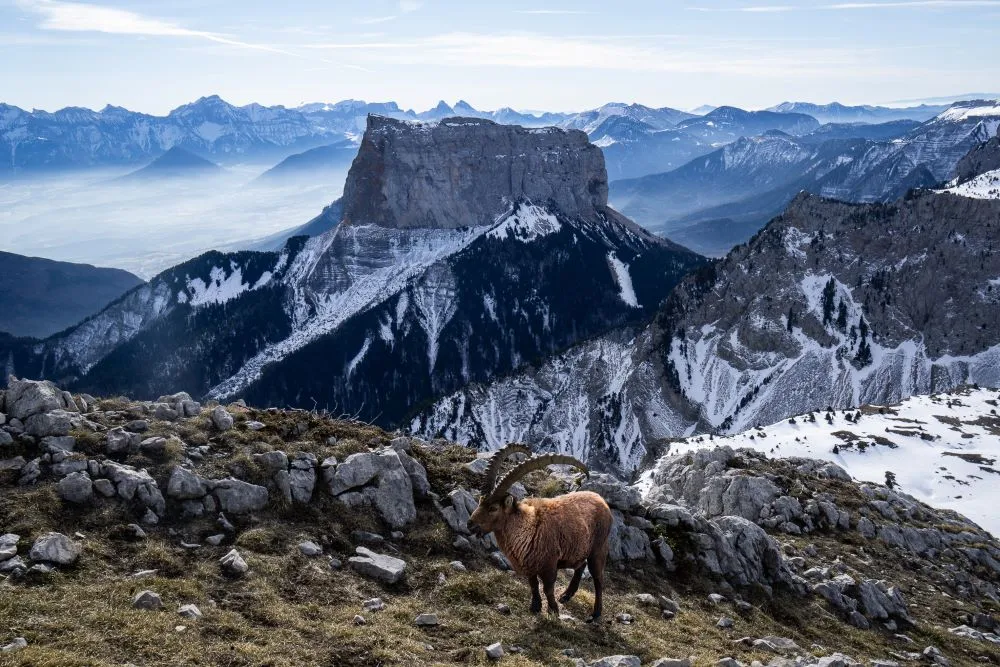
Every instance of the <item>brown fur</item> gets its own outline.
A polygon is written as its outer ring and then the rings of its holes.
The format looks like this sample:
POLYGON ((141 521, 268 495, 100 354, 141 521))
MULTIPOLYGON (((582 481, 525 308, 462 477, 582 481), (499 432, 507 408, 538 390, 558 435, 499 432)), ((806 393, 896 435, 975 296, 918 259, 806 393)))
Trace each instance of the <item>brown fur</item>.
POLYGON ((595 588, 594 620, 600 616, 602 609, 603 578, 612 519, 608 505, 599 495, 587 491, 571 493, 551 499, 533 498, 518 502, 508 495, 501 501, 479 506, 469 520, 484 533, 493 532, 500 548, 517 572, 528 577, 532 588, 532 612, 541 611, 541 601, 538 591, 538 579, 542 582, 550 612, 557 613, 558 609, 554 595, 554 583, 559 569, 574 568, 574 576, 559 600, 565 603, 575 594, 585 567, 589 565, 595 588))

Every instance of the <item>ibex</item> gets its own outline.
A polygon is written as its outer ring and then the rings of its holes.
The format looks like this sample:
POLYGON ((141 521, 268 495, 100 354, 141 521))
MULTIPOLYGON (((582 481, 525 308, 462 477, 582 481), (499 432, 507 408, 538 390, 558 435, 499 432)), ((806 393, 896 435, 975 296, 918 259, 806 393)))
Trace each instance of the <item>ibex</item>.
POLYGON ((574 573, 568 586, 558 600, 566 604, 578 590, 584 568, 588 567, 594 583, 595 600, 591 622, 601 617, 604 574, 612 516, 607 503, 597 494, 590 492, 576 492, 550 499, 530 498, 519 502, 508 492, 512 485, 529 473, 552 464, 570 464, 587 472, 587 467, 573 457, 555 454, 534 456, 517 465, 501 478, 497 479, 504 461, 515 454, 530 454, 531 450, 524 445, 509 444, 494 454, 487 469, 485 483, 479 505, 469 519, 470 527, 480 534, 493 533, 501 550, 518 573, 528 577, 531 589, 531 612, 540 613, 542 605, 537 584, 541 580, 550 613, 559 613, 554 588, 559 568, 572 568, 574 573))

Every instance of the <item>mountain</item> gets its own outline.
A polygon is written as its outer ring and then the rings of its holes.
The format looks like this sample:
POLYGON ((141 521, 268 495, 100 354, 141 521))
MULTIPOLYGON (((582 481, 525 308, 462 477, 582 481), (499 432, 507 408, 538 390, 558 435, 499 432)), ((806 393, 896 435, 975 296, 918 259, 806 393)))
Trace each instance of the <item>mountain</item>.
POLYGON ((655 130, 671 129, 684 120, 695 118, 694 114, 667 107, 653 108, 638 104, 608 103, 596 109, 581 112, 563 121, 560 126, 573 129, 580 129, 591 135, 604 123, 613 118, 625 118, 645 125, 655 130))
POLYGON ((668 129, 658 130, 647 124, 624 115, 610 116, 589 134, 591 141, 603 150, 609 178, 620 179, 632 178, 681 166, 693 158, 710 151, 712 147, 696 138, 681 131, 668 129))
POLYGON ((0 104, 0 154, 8 156, 0 166, 0 177, 98 166, 135 164, 157 156, 175 147, 227 162, 250 159, 269 159, 339 138, 336 134, 316 127, 300 112, 279 106, 265 107, 255 104, 238 107, 228 104, 217 96, 209 96, 176 108, 166 116, 153 116, 110 106, 98 111, 71 107, 52 113, 41 111, 26 112, 16 107, 0 104))
POLYGON ((652 235, 607 207, 607 180, 602 153, 582 132, 557 128, 529 129, 463 117, 420 125, 371 115, 341 199, 321 216, 333 229, 312 238, 292 237, 282 249, 273 252, 209 253, 161 274, 80 325, 38 345, 0 349, 10 372, 55 377, 87 391, 154 396, 176 386, 199 396, 242 397, 255 404, 317 405, 394 425, 416 406, 473 381, 485 381, 613 328, 646 320, 684 274, 705 262, 700 256, 652 235))
POLYGON ((125 271, 23 256, 0 251, 0 331, 15 336, 42 338, 63 330, 97 312, 128 291, 143 283, 141 279, 125 271))
POLYGON ((410 424, 415 431, 481 443, 493 448, 503 441, 545 442, 548 449, 570 453, 618 470, 636 469, 656 440, 707 431, 733 433, 818 409, 893 403, 909 396, 949 390, 965 383, 1000 385, 1000 299, 996 299, 1000 260, 990 249, 1000 209, 1000 200, 923 191, 891 204, 848 204, 803 193, 745 245, 737 246, 723 260, 694 272, 671 293, 651 327, 623 329, 572 348, 542 364, 488 384, 474 385, 441 399, 410 424))
POLYGON ((791 113, 779 113, 768 111, 749 111, 729 106, 721 106, 702 116, 682 120, 676 124, 677 128, 710 144, 719 145, 732 142, 739 138, 761 135, 771 130, 778 130, 793 135, 804 135, 815 130, 821 124, 814 118, 805 114, 791 113))
POLYGON ((707 105, 702 105, 696 108, 691 110, 691 113, 696 116, 701 116, 709 113, 719 107, 713 105, 709 105, 705 104, 707 105))
POLYGON ((817 143, 834 139, 867 139, 875 141, 889 141, 906 135, 921 125, 919 121, 904 119, 871 124, 854 122, 846 123, 826 123, 808 134, 801 137, 802 141, 817 143))
POLYGON ((148 165, 117 179, 116 182, 166 178, 202 178, 220 174, 224 171, 216 164, 180 147, 175 146, 156 158, 148 165))
POLYGON ((823 105, 801 102, 784 102, 767 110, 782 113, 799 113, 812 116, 822 123, 884 123, 889 121, 906 120, 925 121, 939 114, 950 106, 950 102, 946 104, 923 104, 907 107, 887 107, 866 105, 848 106, 835 102, 823 105))
MULTIPOLYGON (((737 243, 745 242, 770 219, 778 214, 801 190, 855 202, 892 201, 914 187, 931 187, 952 177, 962 156, 997 132, 1000 116, 995 102, 962 102, 897 138, 880 140, 862 138, 828 139, 824 126, 803 137, 793 137, 772 132, 754 139, 743 139, 676 170, 610 184, 612 205, 647 227, 703 254, 720 256, 737 243)), ((881 128, 870 124, 860 128, 881 128)))
POLYGON ((268 184, 307 178, 313 179, 322 178, 329 172, 341 172, 348 169, 357 151, 357 144, 345 139, 329 145, 321 146, 289 156, 273 167, 264 172, 256 181, 261 184, 268 184))

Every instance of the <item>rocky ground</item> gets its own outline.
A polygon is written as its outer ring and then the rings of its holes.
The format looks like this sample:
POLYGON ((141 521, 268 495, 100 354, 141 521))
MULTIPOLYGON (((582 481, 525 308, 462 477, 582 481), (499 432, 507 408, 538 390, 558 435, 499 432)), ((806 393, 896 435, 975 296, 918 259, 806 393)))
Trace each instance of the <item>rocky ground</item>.
POLYGON ((527 585, 510 571, 491 541, 469 536, 466 523, 486 461, 474 451, 443 441, 424 441, 312 412, 199 404, 183 393, 148 403, 69 394, 48 383, 12 380, 0 397, 0 652, 0 664, 48 665, 161 664, 243 665, 346 664, 674 665, 704 665, 999 664, 1000 545, 986 532, 954 513, 938 511, 880 485, 857 483, 832 462, 769 458, 750 450, 724 447, 665 457, 633 487, 597 473, 585 480, 557 467, 530 475, 519 492, 550 496, 580 485, 605 495, 615 514, 604 621, 596 626, 583 623, 593 600, 588 583, 560 617, 530 615, 527 585))

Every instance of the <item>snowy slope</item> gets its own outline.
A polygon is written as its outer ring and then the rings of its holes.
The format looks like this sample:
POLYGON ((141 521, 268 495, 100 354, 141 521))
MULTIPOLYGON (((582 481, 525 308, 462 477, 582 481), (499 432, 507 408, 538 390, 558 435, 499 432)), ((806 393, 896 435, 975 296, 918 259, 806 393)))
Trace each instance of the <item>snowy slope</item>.
POLYGON ((941 191, 977 199, 1000 199, 1000 170, 993 170, 984 173, 967 182, 946 189, 941 191))
POLYGON ((774 457, 803 457, 829 460, 843 467, 857 480, 885 484, 887 471, 893 473, 900 490, 934 507, 954 510, 969 517, 994 534, 1000 534, 1000 464, 996 464, 1000 456, 1000 394, 996 389, 966 388, 951 393, 915 396, 895 405, 882 407, 867 405, 855 410, 818 411, 790 418, 775 424, 729 436, 695 436, 671 443, 669 453, 674 455, 722 445, 752 448, 774 457))

